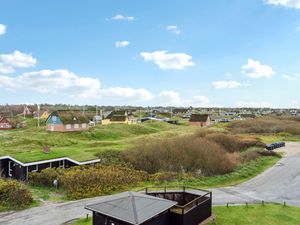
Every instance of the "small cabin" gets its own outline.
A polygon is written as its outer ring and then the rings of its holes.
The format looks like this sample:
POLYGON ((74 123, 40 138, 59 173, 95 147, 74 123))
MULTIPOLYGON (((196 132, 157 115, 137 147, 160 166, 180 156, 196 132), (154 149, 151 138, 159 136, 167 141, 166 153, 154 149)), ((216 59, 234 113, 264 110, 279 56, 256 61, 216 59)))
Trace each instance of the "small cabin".
POLYGON ((56 132, 60 132, 79 131, 88 130, 90 127, 90 122, 93 121, 93 115, 88 114, 80 111, 60 110, 61 111, 56 111, 51 113, 47 119, 46 122, 46 129, 47 131, 56 132))
POLYGON ((211 123, 211 118, 209 114, 192 114, 190 117, 189 121, 189 125, 194 126, 198 126, 203 127, 210 126, 212 122, 211 123))
POLYGON ((51 159, 26 163, 24 163, 12 157, 8 156, 2 156, 4 157, 0 157, 0 177, 16 179, 21 180, 27 180, 28 178, 28 174, 31 172, 39 172, 43 170, 43 169, 52 168, 68 168, 74 166, 86 165, 93 164, 100 162, 100 160, 99 159, 90 161, 80 162, 71 159, 67 157, 51 159))
POLYGON ((184 187, 183 190, 168 190, 165 188, 161 191, 149 191, 147 188, 145 192, 126 192, 105 197, 92 205, 88 205, 84 208, 93 212, 93 225, 198 225, 212 216, 212 196, 211 192, 200 190, 189 190, 184 187))

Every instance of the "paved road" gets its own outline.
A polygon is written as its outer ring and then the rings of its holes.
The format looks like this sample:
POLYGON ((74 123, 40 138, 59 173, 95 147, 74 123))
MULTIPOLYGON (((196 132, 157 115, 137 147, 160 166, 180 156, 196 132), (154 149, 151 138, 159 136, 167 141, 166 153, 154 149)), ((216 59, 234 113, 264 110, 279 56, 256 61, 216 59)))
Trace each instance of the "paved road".
MULTIPOLYGON (((250 203, 263 200, 273 202, 285 202, 291 205, 300 206, 300 143, 288 143, 286 147, 279 150, 285 152, 285 157, 278 162, 277 165, 269 169, 260 175, 244 183, 234 187, 221 188, 212 190, 213 192, 213 205, 223 205, 227 203, 234 203, 239 204, 248 202, 250 203)), ((85 217, 90 212, 84 209, 84 205, 96 202, 102 197, 97 197, 99 198, 87 199, 73 202, 53 204, 29 209, 22 211, 9 214, 0 214, 0 224, 3 225, 59 225, 67 221, 77 218, 85 217)))

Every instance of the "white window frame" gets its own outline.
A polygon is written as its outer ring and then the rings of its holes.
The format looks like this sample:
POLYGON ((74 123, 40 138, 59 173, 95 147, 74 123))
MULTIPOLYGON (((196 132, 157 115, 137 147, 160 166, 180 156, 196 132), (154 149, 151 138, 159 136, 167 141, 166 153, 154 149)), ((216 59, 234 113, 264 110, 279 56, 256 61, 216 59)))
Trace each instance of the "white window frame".
POLYGON ((72 125, 70 124, 66 124, 66 129, 69 130, 71 129, 72 125))
POLYGON ((79 124, 74 124, 74 129, 79 129, 79 124))

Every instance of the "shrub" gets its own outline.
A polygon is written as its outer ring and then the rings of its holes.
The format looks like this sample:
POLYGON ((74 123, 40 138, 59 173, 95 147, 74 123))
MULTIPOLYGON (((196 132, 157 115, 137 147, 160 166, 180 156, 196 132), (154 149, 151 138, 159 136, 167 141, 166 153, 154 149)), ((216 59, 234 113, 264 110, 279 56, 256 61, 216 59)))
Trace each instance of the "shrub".
POLYGON ((196 138, 193 136, 186 136, 182 137, 179 137, 167 139, 162 139, 142 140, 130 149, 124 152, 124 160, 132 164, 135 169, 147 171, 149 173, 153 174, 159 172, 179 172, 190 173, 195 172, 200 173, 203 175, 212 175, 223 174, 232 171, 236 165, 232 159, 234 156, 227 153, 221 146, 203 138, 196 138))
POLYGON ((235 152, 244 150, 250 147, 263 147, 266 145, 265 144, 261 142, 258 138, 241 136, 239 135, 233 135, 221 133, 211 133, 206 136, 206 138, 222 146, 226 151, 231 152, 235 152))
POLYGON ((29 179, 31 184, 39 185, 52 186, 53 180, 58 179, 60 186, 64 188, 66 192, 67 196, 73 199, 78 199, 106 194, 128 187, 128 186, 136 184, 141 181, 147 180, 147 173, 122 166, 116 166, 97 165, 93 166, 88 166, 74 167, 67 169, 46 169, 38 173, 30 174, 29 179))
POLYGON ((230 130, 235 133, 258 133, 277 134, 283 132, 295 135, 299 135, 300 133, 300 122, 296 119, 292 120, 292 119, 285 118, 265 117, 266 118, 261 118, 250 120, 240 121, 236 121, 232 122, 229 126, 230 130))
POLYGON ((33 199, 31 193, 22 183, 15 180, 10 180, 0 179, 0 205, 2 205, 6 207, 16 209, 23 208, 29 205, 33 202, 33 199))
POLYGON ((36 185, 52 186, 55 179, 58 179, 58 176, 63 173, 64 173, 64 170, 62 169, 51 168, 47 168, 38 173, 34 172, 29 174, 29 179, 31 184, 36 185))
POLYGON ((108 165, 117 164, 121 164, 122 162, 121 156, 121 152, 116 150, 108 150, 106 151, 99 152, 95 155, 100 159, 102 165, 103 164, 108 165))

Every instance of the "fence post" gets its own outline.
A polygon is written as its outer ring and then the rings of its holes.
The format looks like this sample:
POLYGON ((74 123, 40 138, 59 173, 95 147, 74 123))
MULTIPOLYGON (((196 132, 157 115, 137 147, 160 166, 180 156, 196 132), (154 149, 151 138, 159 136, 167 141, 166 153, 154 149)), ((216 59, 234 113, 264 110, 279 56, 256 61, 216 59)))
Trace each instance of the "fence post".
POLYGON ((284 208, 286 206, 286 202, 284 202, 284 208))
POLYGON ((262 200, 262 206, 264 206, 264 200, 262 200))
POLYGON ((86 215, 86 220, 90 219, 89 218, 89 214, 86 215))
POLYGON ((248 202, 246 202, 246 207, 248 207, 248 202))
POLYGON ((229 203, 226 204, 227 208, 229 208, 229 203))

